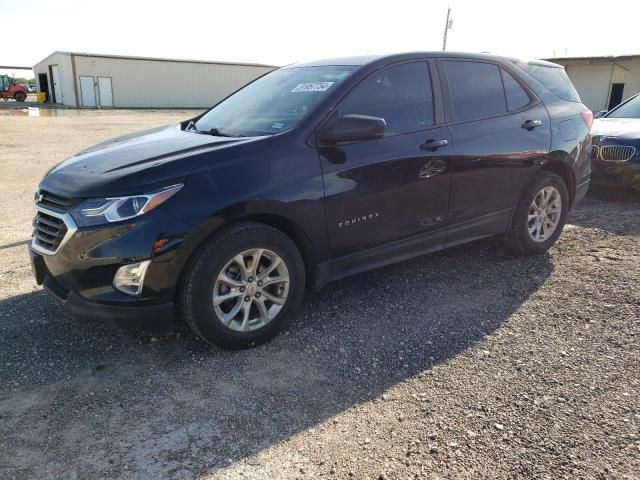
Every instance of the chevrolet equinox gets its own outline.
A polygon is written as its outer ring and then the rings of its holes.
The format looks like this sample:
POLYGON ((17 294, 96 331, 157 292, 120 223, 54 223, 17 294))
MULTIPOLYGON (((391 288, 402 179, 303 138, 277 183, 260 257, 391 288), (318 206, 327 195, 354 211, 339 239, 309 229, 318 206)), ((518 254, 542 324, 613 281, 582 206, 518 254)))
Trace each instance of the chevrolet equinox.
POLYGON ((569 209, 585 195, 590 179, 590 131, 593 115, 582 103, 562 67, 549 62, 517 60, 488 55, 441 52, 336 59, 288 66, 264 75, 223 100, 209 110, 182 123, 126 135, 89 147, 51 169, 41 182, 35 196, 36 213, 30 251, 34 276, 77 317, 107 320, 152 331, 171 331, 176 318, 183 318, 203 340, 227 348, 245 348, 269 340, 289 323, 306 287, 319 288, 331 280, 489 236, 502 235, 519 254, 540 254, 550 248, 561 234, 569 209))

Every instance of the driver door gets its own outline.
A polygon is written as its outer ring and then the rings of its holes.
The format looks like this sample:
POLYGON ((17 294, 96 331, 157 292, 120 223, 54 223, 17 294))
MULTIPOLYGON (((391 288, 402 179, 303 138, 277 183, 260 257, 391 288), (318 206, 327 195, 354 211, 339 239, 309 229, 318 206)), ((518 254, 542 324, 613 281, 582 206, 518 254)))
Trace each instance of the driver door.
POLYGON ((448 219, 451 149, 451 139, 447 127, 435 123, 432 74, 427 61, 418 61, 384 67, 363 80, 342 100, 334 117, 355 114, 384 118, 386 125, 384 137, 372 140, 348 142, 318 149, 324 176, 328 234, 335 278, 377 264, 388 263, 401 257, 442 248, 444 232, 448 219))

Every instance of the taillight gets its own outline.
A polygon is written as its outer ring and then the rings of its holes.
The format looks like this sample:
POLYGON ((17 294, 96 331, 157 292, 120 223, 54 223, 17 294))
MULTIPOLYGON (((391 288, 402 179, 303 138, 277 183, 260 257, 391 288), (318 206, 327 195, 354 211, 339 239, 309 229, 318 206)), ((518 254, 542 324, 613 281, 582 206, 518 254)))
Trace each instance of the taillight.
POLYGON ((586 125, 589 131, 591 129, 593 122, 594 116, 592 111, 588 109, 583 109, 580 113, 580 115, 586 125))

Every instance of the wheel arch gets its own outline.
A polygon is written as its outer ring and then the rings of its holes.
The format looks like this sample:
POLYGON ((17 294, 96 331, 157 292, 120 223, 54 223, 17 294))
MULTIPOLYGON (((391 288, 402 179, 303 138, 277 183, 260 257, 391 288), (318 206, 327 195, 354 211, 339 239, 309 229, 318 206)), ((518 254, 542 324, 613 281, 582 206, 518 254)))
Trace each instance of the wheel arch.
POLYGON ((569 155, 565 152, 553 152, 548 155, 542 163, 540 169, 555 173, 562 178, 566 185, 569 193, 570 201, 570 205, 573 205, 576 191, 576 184, 575 175, 571 166, 569 155))
POLYGON ((286 215, 262 209, 256 209, 246 205, 236 205, 225 209, 217 214, 211 216, 197 228, 185 243, 185 247, 178 285, 182 283, 185 274, 193 260, 210 239, 221 232, 240 223, 251 222, 265 224, 277 229, 287 235, 294 243, 300 252, 303 260, 306 273, 306 286, 315 286, 317 265, 320 259, 318 249, 323 247, 314 245, 309 235, 300 224, 286 215))
POLYGON ((317 261, 316 253, 313 245, 307 233, 294 221, 284 216, 271 213, 252 213, 239 218, 228 225, 244 222, 254 222, 268 225, 281 231, 289 237, 294 243, 300 252, 304 263, 308 285, 313 285, 317 261))

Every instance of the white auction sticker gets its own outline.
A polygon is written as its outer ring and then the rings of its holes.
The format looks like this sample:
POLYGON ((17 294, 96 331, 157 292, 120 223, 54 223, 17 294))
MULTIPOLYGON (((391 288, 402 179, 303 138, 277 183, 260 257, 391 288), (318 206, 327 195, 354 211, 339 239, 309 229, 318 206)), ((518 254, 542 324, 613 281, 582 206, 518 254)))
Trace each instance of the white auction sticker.
POLYGON ((291 92, 320 92, 328 90, 335 82, 309 82, 307 83, 301 83, 291 90, 291 92))

